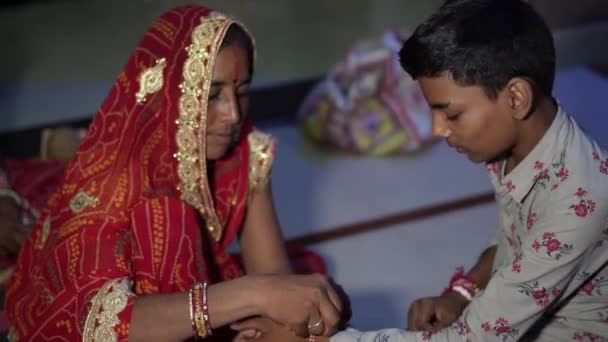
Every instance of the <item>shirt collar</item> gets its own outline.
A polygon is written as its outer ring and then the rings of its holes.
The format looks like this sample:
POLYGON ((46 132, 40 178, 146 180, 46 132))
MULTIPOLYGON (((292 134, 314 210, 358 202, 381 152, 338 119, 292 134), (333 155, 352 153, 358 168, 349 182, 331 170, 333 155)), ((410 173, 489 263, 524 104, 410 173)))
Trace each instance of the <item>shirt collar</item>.
POLYGON ((523 199, 527 196, 536 182, 541 179, 549 179, 549 168, 555 160, 556 155, 561 154, 563 144, 558 143, 563 139, 563 134, 568 133, 564 129, 568 120, 567 114, 563 111, 561 107, 558 107, 558 112, 552 123, 541 139, 522 161, 506 175, 504 175, 506 160, 500 160, 487 165, 495 190, 499 193, 507 193, 517 202, 522 203, 523 199))

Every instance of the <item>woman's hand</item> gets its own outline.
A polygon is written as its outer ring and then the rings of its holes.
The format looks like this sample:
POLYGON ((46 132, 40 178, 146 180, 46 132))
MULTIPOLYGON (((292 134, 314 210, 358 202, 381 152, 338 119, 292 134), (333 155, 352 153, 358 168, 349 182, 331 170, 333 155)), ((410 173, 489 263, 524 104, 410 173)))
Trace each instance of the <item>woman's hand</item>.
POLYGON ((335 288, 325 276, 319 275, 269 275, 267 276, 254 276, 256 284, 252 293, 257 298, 260 315, 267 317, 278 323, 287 327, 297 335, 303 337, 311 335, 330 336, 336 332, 342 316, 343 303, 335 288))
MULTIPOLYGON (((319 275, 254 275, 209 285, 207 294, 210 326, 214 329, 236 322, 259 316, 272 320, 282 326, 294 336, 306 337, 310 335, 321 336, 331 336, 337 331, 343 309, 343 304, 333 286, 326 277, 319 275)), ((136 299, 131 321, 129 338, 135 341, 165 341, 169 339, 185 339, 192 334, 192 321, 186 309, 189 302, 189 295, 187 291, 177 293, 140 296, 136 299)), ((248 332, 247 336, 255 338, 257 333, 248 332)))
MULTIPOLYGON (((266 318, 254 318, 232 325, 231 328, 239 333, 237 335, 232 342, 305 342, 310 341, 309 338, 296 336, 290 329, 266 318)), ((318 337, 313 340, 320 342, 325 341, 328 338, 318 337)))

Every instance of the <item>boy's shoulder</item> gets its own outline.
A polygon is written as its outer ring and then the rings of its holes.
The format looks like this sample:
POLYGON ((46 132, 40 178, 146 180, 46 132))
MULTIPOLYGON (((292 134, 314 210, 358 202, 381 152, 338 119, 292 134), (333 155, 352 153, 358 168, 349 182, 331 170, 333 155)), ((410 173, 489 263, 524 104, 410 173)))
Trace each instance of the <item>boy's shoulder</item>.
POLYGON ((556 149, 550 165, 545 165, 545 171, 539 176, 539 183, 545 181, 549 196, 547 197, 548 202, 568 200, 583 200, 592 196, 597 204, 601 200, 608 207, 608 153, 598 145, 596 141, 582 130, 571 116, 567 116, 568 124, 568 129, 557 142, 561 147, 556 149))

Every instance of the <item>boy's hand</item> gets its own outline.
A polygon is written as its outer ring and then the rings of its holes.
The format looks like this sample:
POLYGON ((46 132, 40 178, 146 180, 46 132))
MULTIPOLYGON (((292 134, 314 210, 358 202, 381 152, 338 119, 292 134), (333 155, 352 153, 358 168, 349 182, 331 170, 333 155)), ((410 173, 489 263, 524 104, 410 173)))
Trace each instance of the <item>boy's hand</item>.
POLYGON ((410 307, 408 315, 408 330, 415 331, 426 331, 435 332, 450 325, 456 321, 468 304, 467 299, 455 292, 450 292, 446 294, 438 297, 421 298, 415 301, 410 307))

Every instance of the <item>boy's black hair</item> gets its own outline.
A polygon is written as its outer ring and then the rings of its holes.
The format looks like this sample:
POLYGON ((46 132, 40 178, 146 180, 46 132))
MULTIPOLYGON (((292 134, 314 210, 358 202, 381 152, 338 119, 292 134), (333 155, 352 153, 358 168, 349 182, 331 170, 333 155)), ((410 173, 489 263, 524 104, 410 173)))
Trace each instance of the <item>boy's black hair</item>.
POLYGON ((533 87, 535 99, 540 95, 551 96, 555 74, 555 51, 553 38, 550 30, 539 14, 528 4, 519 0, 452 0, 445 2, 443 6, 416 29, 412 36, 407 39, 399 53, 400 62, 405 71, 415 79, 422 77, 436 77, 445 73, 451 76, 454 81, 463 86, 477 85, 483 88, 488 97, 495 99, 499 91, 503 89, 512 78, 519 77, 527 79, 533 87))

